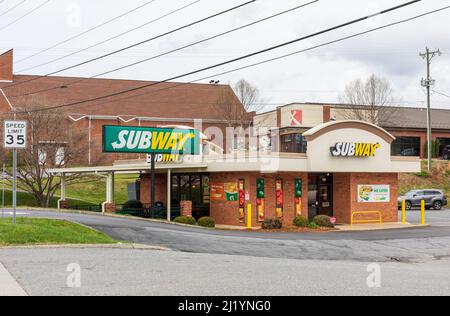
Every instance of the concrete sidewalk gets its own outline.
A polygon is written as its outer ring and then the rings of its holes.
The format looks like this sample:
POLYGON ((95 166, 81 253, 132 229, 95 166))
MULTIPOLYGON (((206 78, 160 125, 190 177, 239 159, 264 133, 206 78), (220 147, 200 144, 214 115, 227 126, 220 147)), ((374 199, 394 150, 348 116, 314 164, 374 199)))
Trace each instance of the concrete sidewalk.
POLYGON ((352 225, 339 225, 335 227, 340 231, 346 232, 357 231, 371 231, 382 230, 403 229, 407 229, 416 228, 427 227, 430 225, 412 224, 408 223, 404 224, 400 223, 386 223, 382 224, 359 224, 351 226, 352 225))
POLYGON ((0 264, 0 296, 28 296, 27 294, 22 288, 1 263, 0 264))

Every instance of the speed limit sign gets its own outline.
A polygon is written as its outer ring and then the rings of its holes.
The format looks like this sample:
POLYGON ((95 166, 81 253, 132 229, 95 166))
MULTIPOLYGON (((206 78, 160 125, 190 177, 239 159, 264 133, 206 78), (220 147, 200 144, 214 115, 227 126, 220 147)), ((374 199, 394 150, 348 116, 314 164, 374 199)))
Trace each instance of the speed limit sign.
POLYGON ((27 146, 27 121, 4 121, 4 149, 25 149, 27 146))

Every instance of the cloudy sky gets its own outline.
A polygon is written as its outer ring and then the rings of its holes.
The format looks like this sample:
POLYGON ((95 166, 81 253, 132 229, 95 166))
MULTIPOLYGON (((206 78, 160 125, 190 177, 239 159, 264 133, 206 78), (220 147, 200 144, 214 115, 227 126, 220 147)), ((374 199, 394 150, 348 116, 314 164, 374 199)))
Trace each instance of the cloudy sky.
MULTIPOLYGON (((425 93, 419 82, 425 74, 425 62, 419 55, 427 46, 434 50, 439 48, 444 54, 433 61, 433 77, 436 81, 435 90, 449 96, 433 94, 433 107, 450 108, 450 52, 449 29, 450 9, 397 26, 252 68, 220 76, 215 75, 232 69, 304 49, 356 33, 411 17, 450 5, 450 0, 424 0, 409 7, 348 27, 241 61, 177 80, 187 82, 210 76, 224 83, 232 84, 244 77, 260 89, 263 102, 268 110, 277 105, 293 102, 336 102, 348 82, 358 78, 365 78, 373 73, 390 80, 398 96, 406 106, 424 106, 425 93)), ((23 60, 28 57, 149 2, 149 0, 130 0, 124 1, 96 0, 0 0, 0 52, 15 48, 15 73, 34 74, 46 74, 155 36, 245 2, 244 0, 156 0, 134 12, 36 56, 23 60), (95 44, 156 19, 189 4, 191 6, 104 44, 41 67, 36 66, 95 44), (44 5, 26 17, 18 19, 42 4, 44 5)), ((108 78, 162 80, 241 56, 325 29, 403 3, 408 0, 321 0, 306 7, 239 31, 151 61, 107 75, 108 78)), ((60 73, 59 75, 88 77, 183 46, 297 6, 312 0, 259 0, 232 12, 104 59, 60 73)))

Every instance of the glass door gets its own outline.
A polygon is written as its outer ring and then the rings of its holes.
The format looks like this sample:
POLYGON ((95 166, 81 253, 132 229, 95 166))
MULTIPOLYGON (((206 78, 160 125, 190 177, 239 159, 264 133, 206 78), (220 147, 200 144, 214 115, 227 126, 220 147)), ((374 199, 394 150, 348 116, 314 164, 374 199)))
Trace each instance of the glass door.
POLYGON ((333 179, 332 174, 309 174, 308 193, 308 201, 309 219, 311 220, 318 215, 322 215, 333 216, 333 179))

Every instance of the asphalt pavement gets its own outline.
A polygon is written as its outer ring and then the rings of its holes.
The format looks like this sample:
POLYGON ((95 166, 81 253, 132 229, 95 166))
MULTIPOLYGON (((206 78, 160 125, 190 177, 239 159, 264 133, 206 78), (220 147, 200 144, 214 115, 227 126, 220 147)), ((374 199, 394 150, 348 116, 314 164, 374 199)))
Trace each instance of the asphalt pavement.
MULTIPOLYGON (((292 295, 298 296, 324 295, 450 295, 450 211, 429 211, 426 216, 431 227, 421 228, 366 232, 339 232, 302 234, 212 230, 131 219, 105 216, 68 213, 25 211, 21 209, 18 216, 55 218, 68 220, 89 226, 104 232, 118 240, 148 245, 161 246, 171 250, 150 250, 95 248, 78 248, 0 249, 0 262, 7 270, 6 277, 10 274, 22 289, 29 295, 168 295, 187 296, 220 295, 231 296, 292 295), (373 278, 374 271, 380 271, 379 278, 373 278), (373 284, 373 280, 379 280, 379 284, 373 284)), ((408 222, 420 221, 420 212, 408 212, 408 222)))
POLYGON ((412 263, 389 262, 378 265, 368 262, 277 259, 246 256, 188 253, 164 251, 103 249, 10 249, 0 251, 0 259, 29 295, 148 295, 205 296, 213 295, 234 296, 275 296, 279 295, 294 296, 325 295, 450 295, 450 260, 444 259, 412 263), (78 277, 73 275, 73 266, 79 267, 78 277), (372 278, 372 274, 379 269, 379 278, 372 278))
MULTIPOLYGON (((107 216, 49 212, 28 212, 26 216, 66 219, 89 226, 106 233, 117 240, 149 245, 162 246, 176 251, 196 253, 249 256, 269 258, 303 259, 310 260, 343 260, 379 262, 418 260, 425 258, 433 258, 450 256, 450 211, 428 212, 429 220, 434 222, 433 227, 365 232, 341 232, 300 234, 296 233, 276 233, 212 230, 131 219, 117 218, 107 216)), ((412 212, 407 215, 412 219, 416 214, 412 212)))

